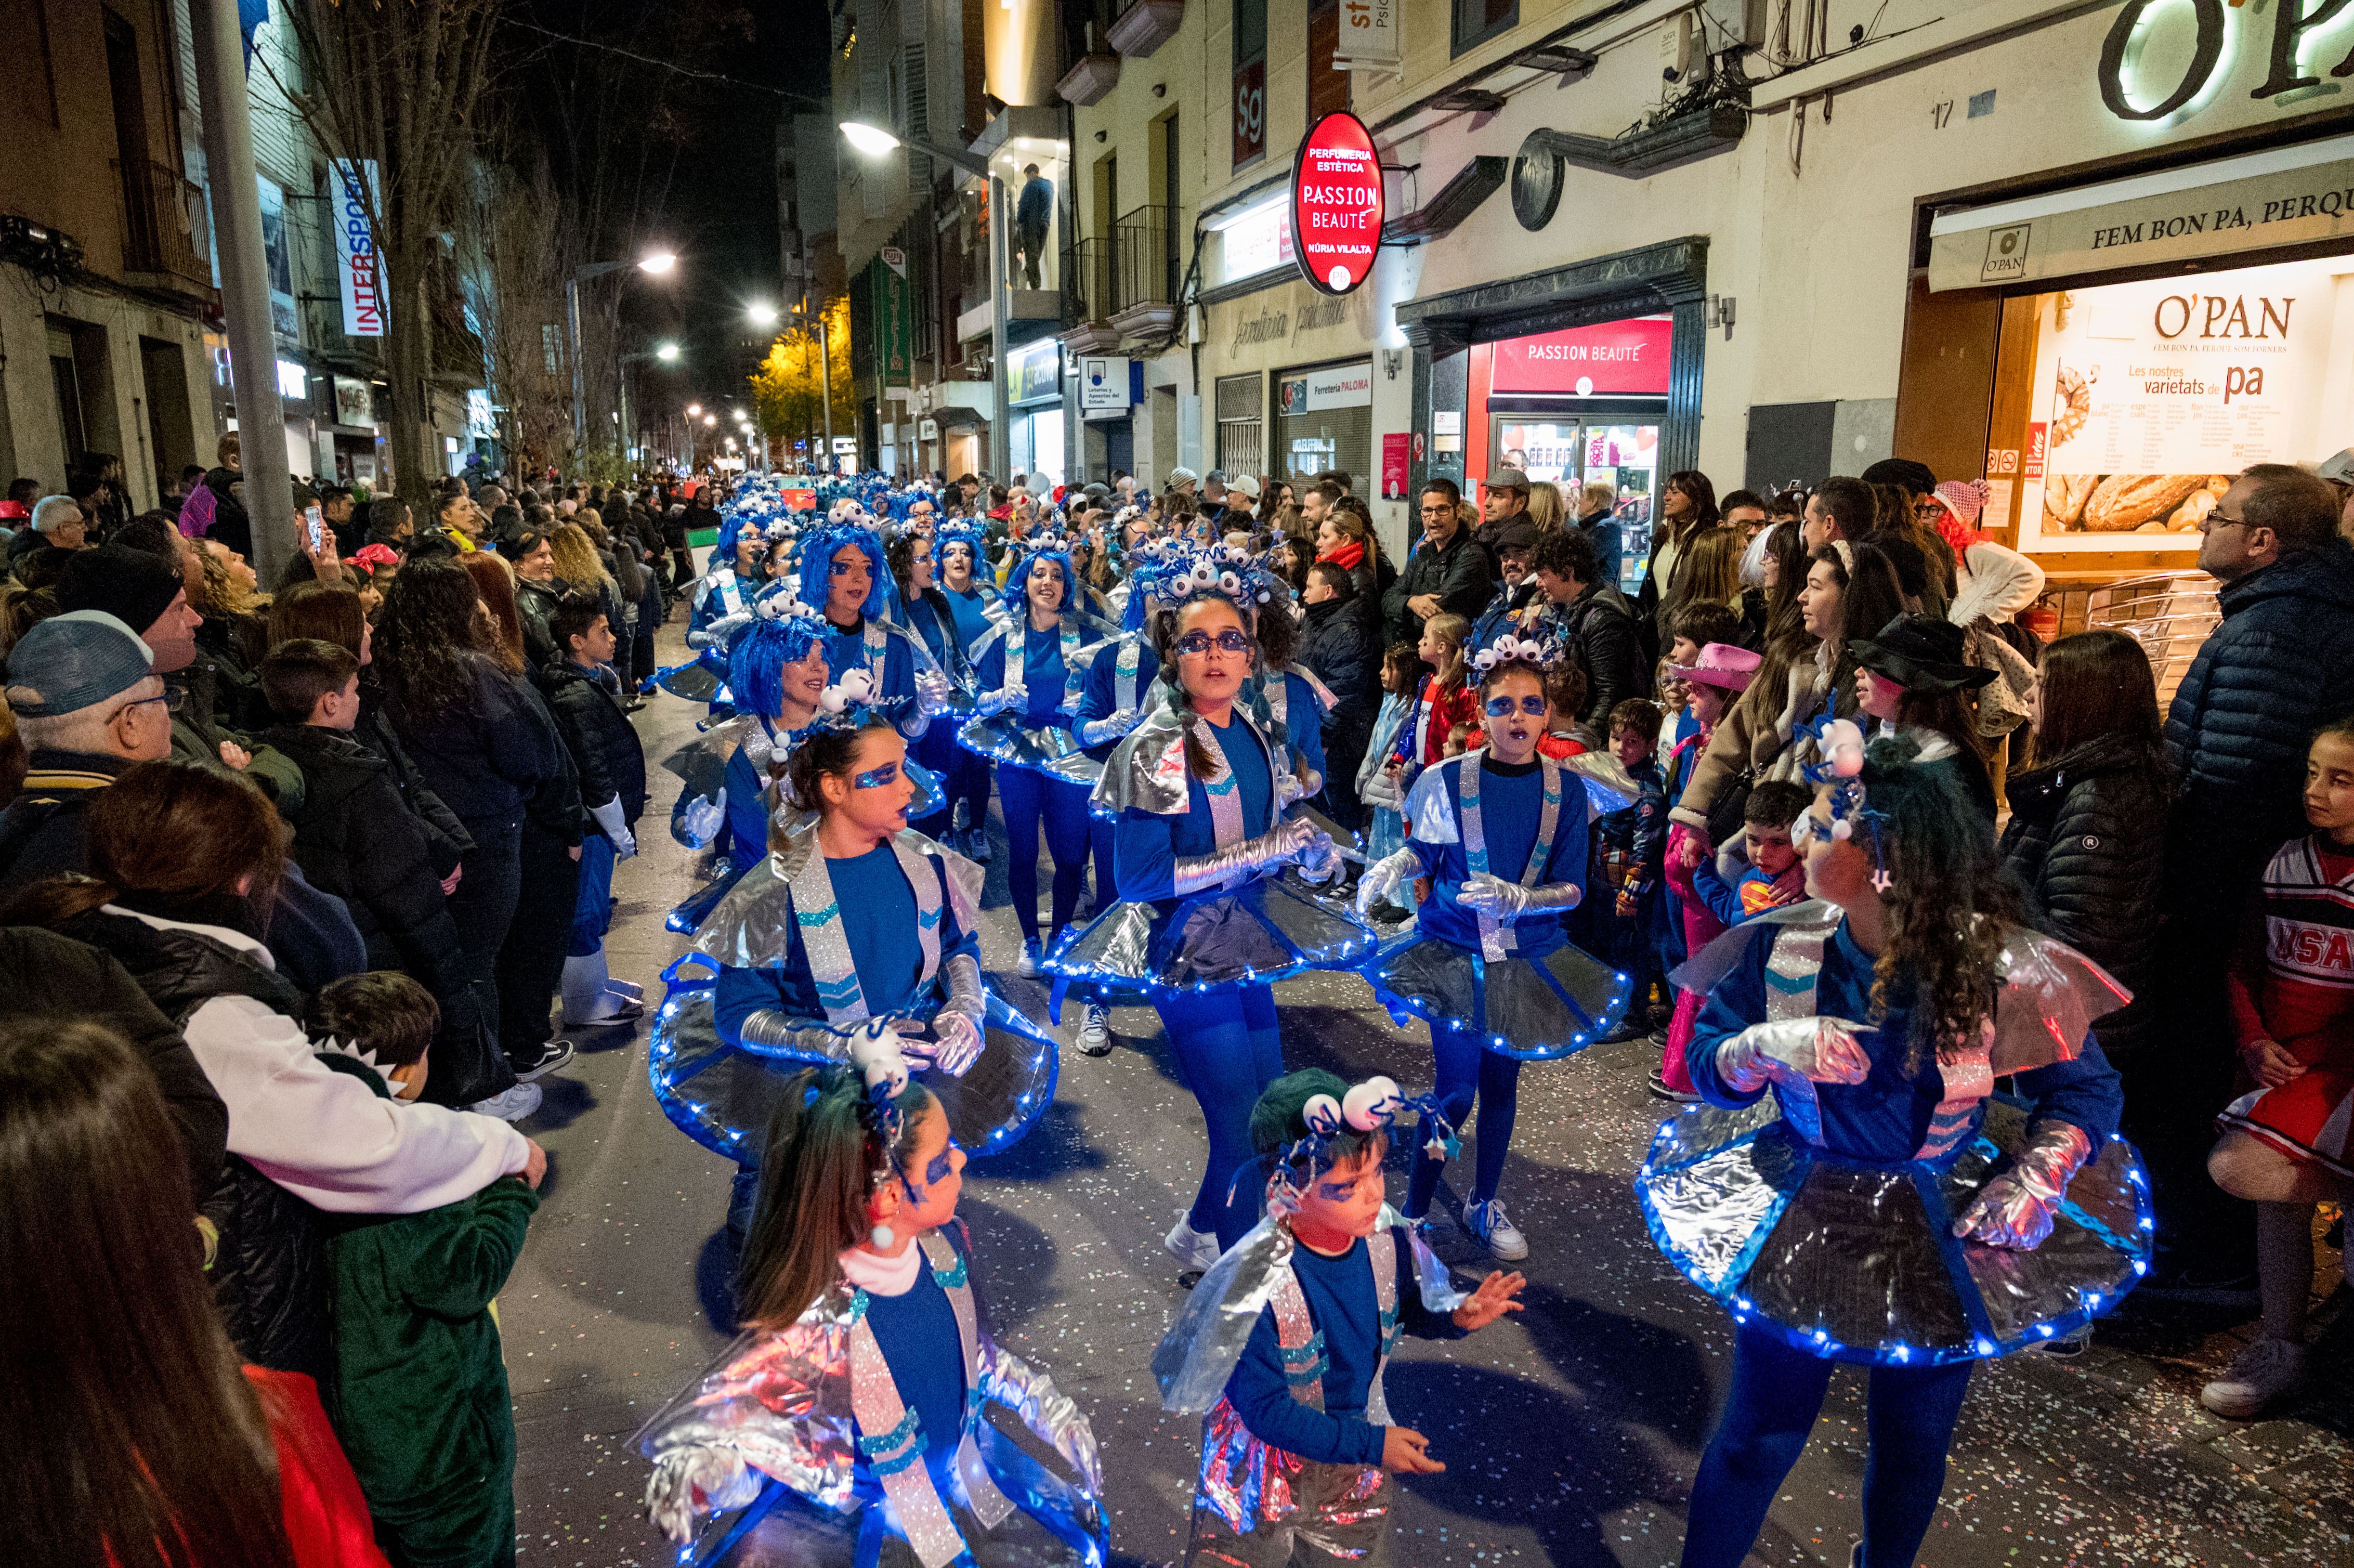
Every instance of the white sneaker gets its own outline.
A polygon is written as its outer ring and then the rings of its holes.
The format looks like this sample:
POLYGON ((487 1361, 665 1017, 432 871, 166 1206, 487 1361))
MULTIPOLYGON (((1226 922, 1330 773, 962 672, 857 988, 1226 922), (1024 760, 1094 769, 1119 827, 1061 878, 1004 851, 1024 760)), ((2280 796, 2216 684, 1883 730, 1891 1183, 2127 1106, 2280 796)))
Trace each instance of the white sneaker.
POLYGON ((1187 1214, 1181 1213, 1174 1226, 1165 1238, 1164 1245, 1184 1270, 1205 1272, 1219 1260, 1222 1251, 1214 1234, 1197 1232, 1191 1227, 1187 1214))
POLYGON ((1513 1226, 1497 1201, 1491 1200, 1485 1203, 1468 1205, 1463 1213, 1466 1228, 1500 1261, 1518 1261, 1528 1256, 1529 1249, 1523 1234, 1513 1226))
POLYGON ((465 1107, 467 1110, 511 1122, 527 1118, 538 1109, 542 1102, 542 1090, 536 1083, 518 1081, 507 1090, 498 1095, 465 1107))
POLYGON ((2228 1419, 2246 1420, 2254 1418, 2274 1401, 2301 1388, 2308 1379, 2309 1350, 2306 1346, 2272 1337, 2259 1337, 2243 1349, 2221 1376, 2207 1383, 2200 1393, 2200 1403, 2211 1411, 2228 1419))
POLYGON ((1023 978, 1034 979, 1042 978, 1043 972, 1040 964, 1042 954, 1041 945, 1036 939, 1024 942, 1017 970, 1023 978))
POLYGON ((1111 1047, 1108 1008, 1097 1003, 1089 1003, 1086 1006, 1077 1041, 1079 1050, 1089 1057, 1108 1056, 1111 1047))

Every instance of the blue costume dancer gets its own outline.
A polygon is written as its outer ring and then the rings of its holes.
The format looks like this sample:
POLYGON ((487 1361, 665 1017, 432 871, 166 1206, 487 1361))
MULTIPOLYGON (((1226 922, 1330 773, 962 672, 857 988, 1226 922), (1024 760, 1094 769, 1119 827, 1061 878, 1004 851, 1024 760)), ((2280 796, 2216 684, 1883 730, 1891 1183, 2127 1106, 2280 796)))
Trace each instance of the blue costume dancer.
POLYGON ((1058 940, 1075 915, 1089 845, 1086 788, 1048 773, 1046 766, 1079 748, 1073 732, 1086 650, 1102 641, 1112 629, 1072 607, 1074 576, 1068 556, 1051 547, 1024 555, 1010 576, 1002 612, 972 652, 979 715, 962 726, 959 738, 964 747, 998 763, 998 789, 1008 834, 1010 890, 1023 944, 1023 970, 1035 976, 1043 951, 1038 927, 1036 871, 1041 826, 1053 863, 1052 921, 1046 940, 1058 940))
MULTIPOLYGON (((1587 792, 1579 775, 1538 751, 1549 714, 1543 681, 1558 645, 1507 636, 1478 656, 1478 683, 1485 712, 1487 747, 1435 765, 1418 778, 1406 805, 1413 833, 1405 847, 1367 869, 1357 892, 1361 912, 1406 881, 1428 875, 1433 890, 1414 927, 1387 941, 1364 973, 1394 1017, 1420 1015, 1430 1026, 1437 1073, 1436 1097, 1452 1125, 1462 1128, 1478 1105, 1478 1164, 1463 1218, 1468 1231, 1500 1259, 1525 1257, 1528 1245, 1497 1199, 1513 1124, 1522 1063, 1567 1055, 1609 1031, 1627 1004, 1628 980, 1568 941, 1565 918, 1582 899, 1587 867, 1587 792)), ((1416 1159, 1404 1211, 1411 1220, 1424 1219, 1447 1159, 1426 1150, 1416 1159)))
MULTIPOLYGON (((938 524, 934 532, 933 553, 938 588, 950 612, 967 680, 973 680, 971 657, 1002 609, 987 578, 984 530, 973 521, 953 517, 938 524)), ((991 852, 986 827, 992 771, 991 758, 959 747, 948 778, 951 805, 951 845, 974 859, 986 861, 991 852)))
MULTIPOLYGON (((946 673, 951 687, 949 716, 970 704, 975 685, 953 609, 938 584, 938 565, 933 540, 907 530, 893 541, 888 551, 907 626, 917 634, 938 668, 946 673)), ((970 757, 956 743, 956 724, 948 716, 929 726, 913 750, 920 764, 946 782, 970 757)), ((949 842, 953 828, 953 802, 944 791, 934 809, 917 817, 916 829, 940 842, 949 842)))
POLYGON ((747 870, 696 931, 654 1027, 650 1065, 658 1102, 684 1131, 740 1164, 730 1224, 748 1219, 756 1182, 758 1143, 779 1079, 773 1063, 843 1060, 851 1037, 872 1021, 886 1021, 931 1063, 923 1081, 946 1107, 958 1143, 974 1154, 992 1152, 1021 1138, 1052 1101, 1059 1058, 1055 1042, 984 988, 977 958, 978 867, 904 827, 916 788, 904 770, 905 747, 878 713, 855 702, 822 715, 799 736, 793 775, 819 797, 792 803, 814 814, 747 870), (696 960, 713 978, 688 976, 696 960))
POLYGON ((1108 1548, 1098 1449, 1085 1417, 1044 1373, 997 1346, 974 1283, 970 1237, 955 1214, 963 1164, 933 1095, 913 1082, 898 1040, 887 1030, 860 1034, 848 1066, 798 1072, 769 1137, 779 1192, 761 1205, 738 1285, 748 1330, 661 1410, 632 1440, 653 1467, 644 1495, 649 1517, 700 1568, 723 1562, 738 1568, 942 1568, 982 1563, 1039 1568, 1101 1568, 1108 1548), (1032 1457, 986 1416, 988 1405, 1000 1404, 1055 1455, 1055 1469, 1032 1457), (729 1511, 737 1519, 698 1547, 696 1537, 729 1511))
POLYGON ((867 671, 873 702, 890 715, 905 739, 919 740, 935 715, 947 711, 954 697, 951 684, 918 638, 889 619, 896 590, 886 566, 883 543, 854 503, 837 503, 832 520, 802 536, 800 599, 824 617, 831 632, 825 650, 829 669, 835 681, 854 666, 867 671))
POLYGON ((1094 797, 1095 809, 1117 813, 1116 870, 1120 900, 1048 957, 1047 972, 1093 990, 1143 987, 1150 996, 1204 1117, 1210 1153, 1195 1198, 1167 1237, 1170 1249, 1186 1267, 1204 1268, 1257 1220, 1257 1191, 1229 1197, 1234 1174, 1250 1157, 1248 1111, 1283 1068, 1271 983, 1310 968, 1352 968, 1373 950, 1373 933, 1344 908, 1312 894, 1300 875, 1327 882, 1342 862, 1332 839, 1310 823, 1283 815, 1302 794, 1285 756, 1239 699, 1258 652, 1246 618, 1258 600, 1242 574, 1204 555, 1182 582, 1172 576, 1155 634, 1165 652, 1157 705, 1114 752, 1094 797))
POLYGON ((1806 1444, 1835 1361, 1871 1366, 1870 1436, 1857 1561, 1866 1568, 1912 1564, 1935 1508, 1953 1428, 1974 1362, 2073 1331, 2113 1307, 2147 1268, 2152 1224, 2139 1159, 2115 1132, 2122 1096, 2089 1025, 2129 999, 2115 982, 2075 951, 2019 927, 1988 830, 1949 766, 1905 737, 1863 743, 1851 722, 1820 726, 1818 799, 1803 823, 1811 900, 1735 926, 1676 973, 1677 983, 1709 994, 1686 1055, 1704 1101, 1663 1124, 1636 1184, 1654 1239, 1683 1272, 1732 1309, 1736 1324, 1733 1387, 1693 1487, 1683 1563, 1690 1568, 1733 1568, 1745 1557, 1782 1479, 1806 1444), (2012 1076, 2016 1097, 1992 1097, 1998 1076, 2012 1076))

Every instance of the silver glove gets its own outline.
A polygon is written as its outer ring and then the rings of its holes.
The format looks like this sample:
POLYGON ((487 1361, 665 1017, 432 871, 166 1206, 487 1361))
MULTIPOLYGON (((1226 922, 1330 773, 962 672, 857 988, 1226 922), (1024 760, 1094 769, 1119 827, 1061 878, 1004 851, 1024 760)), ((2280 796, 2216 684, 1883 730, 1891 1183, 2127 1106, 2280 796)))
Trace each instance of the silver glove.
POLYGON ((948 989, 947 1001, 931 1023, 937 1041, 935 1065, 951 1076, 962 1076, 980 1059, 985 1042, 986 997, 977 959, 968 952, 951 955, 942 968, 948 989))
POLYGON ((743 610, 721 618, 699 630, 689 630, 686 639, 688 647, 698 652, 709 648, 726 649, 738 633, 752 623, 756 617, 751 610, 743 610))
POLYGON ((673 1542, 684 1546, 694 1540, 705 1518, 747 1507, 757 1499, 765 1479, 747 1464, 735 1447, 705 1444, 689 1444, 664 1451, 656 1460, 645 1489, 646 1517, 673 1542))
POLYGON ((638 852, 636 842, 626 821, 621 804, 617 796, 600 804, 588 808, 589 814, 613 846, 619 860, 631 859, 638 852))
POLYGON ((1573 883, 1550 883, 1530 887, 1484 873, 1473 873, 1462 885, 1458 898, 1462 906, 1508 924, 1529 916, 1556 915, 1575 908, 1582 898, 1582 887, 1573 883))
POLYGON ((916 683, 920 711, 927 719, 949 712, 953 705, 953 686, 947 674, 938 670, 927 670, 917 674, 916 683))
POLYGON ((976 700, 975 710, 980 716, 992 716, 1020 705, 1025 696, 1023 692, 1009 686, 981 694, 976 700))
MULTIPOLYGON (((744 1046, 758 1051, 784 1052, 807 1058, 817 1058, 846 1065, 852 1061, 851 1044, 855 1034, 873 1026, 863 1022, 845 1030, 823 1022, 797 1018, 778 1009, 761 1009, 746 1017, 740 1038, 744 1046)), ((929 1043, 901 1041, 907 1054, 928 1058, 934 1048, 929 1043)))
POLYGON ((1361 915, 1368 913, 1373 904, 1385 898, 1400 885, 1426 873, 1417 852, 1409 845, 1367 865, 1358 880, 1355 907, 1361 915))
POLYGON ((1318 830, 1317 842, 1299 859, 1302 876, 1310 883, 1320 885, 1330 884, 1340 874, 1345 863, 1341 852, 1327 832, 1318 830))
POLYGON ((1995 1246, 2030 1251, 2049 1237, 2072 1177, 2092 1154, 2092 1139, 2076 1125, 2053 1118, 2036 1126, 2014 1156, 2010 1168, 1991 1179, 1953 1225, 1953 1234, 1995 1246))
POLYGON ((689 847, 701 849, 710 845, 726 821, 726 791, 724 784, 714 799, 698 796, 683 807, 676 821, 677 832, 689 847))
POLYGON ((1078 737, 1085 746, 1098 746, 1112 743, 1125 737, 1142 719, 1141 710, 1134 708, 1120 708, 1102 718, 1081 723, 1077 727, 1078 737))
POLYGON ((1210 890, 1236 885, 1256 874, 1307 857, 1320 840, 1329 844, 1329 837, 1306 821, 1289 819, 1279 821, 1267 832, 1204 856, 1178 858, 1173 868, 1174 892, 1182 897, 1210 890))
POLYGON ((1717 1047, 1716 1063, 1720 1077, 1730 1089, 1745 1094, 1763 1087, 1770 1079, 1849 1085, 1860 1084, 1868 1076, 1871 1062, 1854 1034, 1870 1032, 1869 1027, 1833 1017, 1807 1017, 1770 1022, 1749 1026, 1717 1047))

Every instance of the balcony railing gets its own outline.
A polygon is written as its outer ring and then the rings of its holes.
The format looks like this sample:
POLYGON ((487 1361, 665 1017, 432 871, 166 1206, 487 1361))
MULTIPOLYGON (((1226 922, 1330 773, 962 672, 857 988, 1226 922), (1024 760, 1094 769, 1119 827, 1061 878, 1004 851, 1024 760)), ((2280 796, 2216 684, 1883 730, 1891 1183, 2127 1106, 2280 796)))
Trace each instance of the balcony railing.
POLYGON ((1081 323, 1105 321, 1117 308, 1113 241, 1107 237, 1079 240, 1066 259, 1066 293, 1070 318, 1081 323))
POLYGON ((152 162, 120 170, 124 201, 124 263, 126 270, 162 274, 207 289, 212 285, 209 260, 198 252, 194 238, 193 206, 203 199, 201 188, 169 166, 152 162))
POLYGON ((1119 219, 1114 228, 1115 312, 1147 305, 1173 305, 1180 283, 1175 207, 1142 206, 1119 219))

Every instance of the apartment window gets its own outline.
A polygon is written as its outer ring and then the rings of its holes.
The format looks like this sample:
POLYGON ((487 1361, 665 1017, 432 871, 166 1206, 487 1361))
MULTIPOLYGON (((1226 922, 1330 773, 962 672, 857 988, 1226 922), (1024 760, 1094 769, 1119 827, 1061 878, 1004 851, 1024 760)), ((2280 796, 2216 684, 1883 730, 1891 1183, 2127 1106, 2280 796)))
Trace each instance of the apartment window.
POLYGON ((1308 21, 1307 70, 1307 124, 1312 127, 1324 114, 1348 110, 1351 100, 1351 73, 1334 69, 1333 58, 1339 42, 1340 0, 1310 0, 1308 21))
POLYGON ((1452 0, 1452 53, 1458 55, 1519 25, 1519 0, 1452 0))
POLYGON ((1232 164, 1236 170, 1256 163, 1266 154, 1267 0, 1234 0, 1234 39, 1232 164))

